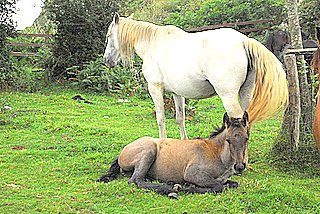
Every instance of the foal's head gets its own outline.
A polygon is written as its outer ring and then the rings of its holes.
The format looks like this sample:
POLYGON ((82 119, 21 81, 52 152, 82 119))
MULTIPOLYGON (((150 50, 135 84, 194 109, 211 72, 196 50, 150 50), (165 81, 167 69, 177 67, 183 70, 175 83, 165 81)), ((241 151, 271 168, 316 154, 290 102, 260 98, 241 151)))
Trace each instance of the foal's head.
POLYGON ((245 169, 246 168, 245 159, 245 155, 247 144, 249 137, 249 131, 248 114, 246 111, 243 116, 243 118, 229 118, 226 112, 224 115, 223 122, 226 129, 226 141, 228 142, 232 159, 236 160, 235 161, 234 169, 236 174, 242 173, 245 169))

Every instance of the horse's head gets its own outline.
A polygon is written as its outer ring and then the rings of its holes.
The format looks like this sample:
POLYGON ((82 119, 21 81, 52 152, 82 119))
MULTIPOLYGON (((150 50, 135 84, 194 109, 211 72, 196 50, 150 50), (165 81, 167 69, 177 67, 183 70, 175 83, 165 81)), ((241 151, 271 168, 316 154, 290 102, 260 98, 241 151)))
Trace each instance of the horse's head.
POLYGON ((109 26, 108 29, 106 37, 106 44, 107 44, 103 58, 106 65, 110 68, 114 67, 118 62, 120 59, 120 50, 118 38, 118 34, 119 22, 120 17, 118 13, 116 13, 113 18, 113 20, 109 26))
POLYGON ((249 137, 249 121, 248 114, 246 111, 243 116, 243 118, 229 118, 226 112, 224 115, 223 121, 226 128, 226 140, 229 144, 230 151, 232 159, 236 160, 235 161, 234 169, 236 174, 240 174, 241 173, 245 170, 246 166, 245 160, 245 156, 247 144, 249 137))

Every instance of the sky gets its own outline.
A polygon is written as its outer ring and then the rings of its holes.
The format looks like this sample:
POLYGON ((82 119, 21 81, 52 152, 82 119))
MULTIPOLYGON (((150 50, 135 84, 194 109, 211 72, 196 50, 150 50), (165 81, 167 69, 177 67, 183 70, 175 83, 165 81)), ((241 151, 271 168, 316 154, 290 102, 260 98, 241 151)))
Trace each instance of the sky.
POLYGON ((18 0, 17 3, 16 7, 17 9, 17 14, 14 15, 13 18, 17 23, 17 29, 20 30, 25 29, 23 28, 31 26, 34 21, 39 15, 41 11, 42 1, 40 0, 18 0))

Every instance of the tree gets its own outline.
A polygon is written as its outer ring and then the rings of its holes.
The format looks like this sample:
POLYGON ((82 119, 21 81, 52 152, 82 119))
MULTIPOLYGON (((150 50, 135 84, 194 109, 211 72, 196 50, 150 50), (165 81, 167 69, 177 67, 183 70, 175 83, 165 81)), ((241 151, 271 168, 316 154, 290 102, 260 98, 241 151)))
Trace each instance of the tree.
POLYGON ((300 23, 303 28, 302 30, 309 35, 311 35, 311 38, 309 39, 314 39, 315 32, 315 28, 316 26, 320 26, 320 15, 319 17, 320 11, 320 0, 305 0, 300 2, 299 3, 299 11, 300 23))
POLYGON ((12 16, 15 12, 15 8, 16 0, 1 0, 0 3, 0 89, 2 89, 8 87, 8 86, 12 80, 10 75, 8 71, 12 70, 13 68, 12 64, 9 59, 10 59, 10 51, 7 45, 7 38, 9 37, 13 37, 16 33, 12 16))
MULTIPOLYGON (((289 140, 293 147, 298 148, 299 144, 298 140, 300 138, 299 141, 304 140, 304 135, 311 132, 312 124, 312 108, 311 91, 308 86, 307 79, 306 69, 303 55, 296 57, 296 63, 293 62, 287 64, 289 69, 288 74, 289 75, 288 79, 294 81, 289 81, 289 92, 290 96, 289 101, 289 109, 286 113, 286 118, 284 126, 289 129, 289 140), (293 76, 295 76, 295 73, 291 71, 296 69, 296 65, 297 63, 297 70, 299 73, 298 77, 300 85, 296 86, 293 76), (296 113, 297 108, 301 110, 301 119, 296 113), (295 133, 299 128, 296 127, 299 122, 300 118, 300 132, 301 133, 295 133), (297 88, 300 89, 300 93, 297 99, 296 95, 297 88), (297 107, 293 107, 293 105, 301 105, 297 107), (302 136, 299 138, 299 134, 302 136)), ((302 49, 303 47, 302 43, 301 30, 299 22, 297 0, 287 0, 288 18, 288 24, 291 40, 291 46, 295 49, 302 49)))
POLYGON ((111 22, 113 13, 119 9, 117 1, 105 0, 47 0, 45 6, 48 13, 48 17, 56 26, 56 33, 54 36, 54 43, 52 49, 53 55, 53 59, 49 66, 53 72, 53 76, 66 75, 66 68, 74 66, 81 66, 90 61, 95 59, 97 55, 103 53, 105 45, 105 37, 108 24, 111 22))

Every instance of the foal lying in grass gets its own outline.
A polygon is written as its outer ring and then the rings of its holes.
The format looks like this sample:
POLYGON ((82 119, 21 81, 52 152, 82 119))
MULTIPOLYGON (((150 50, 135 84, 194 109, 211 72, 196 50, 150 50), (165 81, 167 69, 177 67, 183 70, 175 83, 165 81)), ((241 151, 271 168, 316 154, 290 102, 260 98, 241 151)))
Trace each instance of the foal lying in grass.
POLYGON ((241 119, 230 118, 225 112, 222 128, 212 133, 209 139, 181 140, 173 139, 160 139, 148 137, 141 138, 127 145, 122 151, 119 157, 112 162, 109 172, 98 180, 101 182, 109 182, 117 178, 121 169, 127 174, 132 174, 128 183, 133 183, 140 187, 156 191, 161 194, 176 197, 178 191, 193 193, 218 193, 223 191, 224 185, 228 185, 228 187, 238 187, 238 183, 233 181, 227 180, 232 175, 242 173, 245 169, 246 165, 244 160, 245 156, 246 146, 249 137, 248 116, 247 112, 241 119), (146 178, 154 179, 166 183, 155 184, 150 182, 146 182, 146 178), (187 187, 179 185, 171 185, 168 183, 179 184, 194 184, 187 187))

